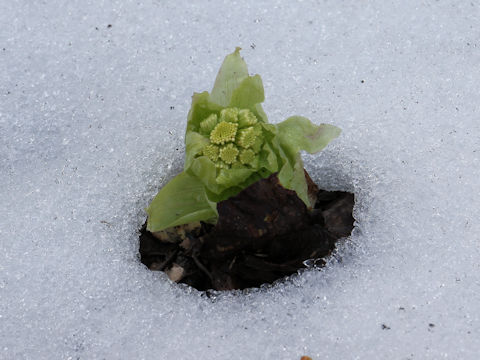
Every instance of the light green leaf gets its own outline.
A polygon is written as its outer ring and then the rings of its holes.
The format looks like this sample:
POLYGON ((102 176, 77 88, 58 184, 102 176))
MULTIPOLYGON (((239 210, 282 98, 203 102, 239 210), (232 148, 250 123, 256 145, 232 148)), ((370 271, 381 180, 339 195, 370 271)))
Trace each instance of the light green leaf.
POLYGON ((216 182, 216 168, 214 163, 210 159, 205 156, 201 156, 194 159, 189 167, 186 171, 191 175, 199 178, 202 183, 212 192, 218 194, 225 189, 216 182))
POLYGON ((280 182, 285 188, 293 190, 291 183, 294 175, 294 167, 292 163, 287 159, 283 164, 278 174, 278 177, 280 182))
POLYGON ((290 184, 289 189, 294 190, 297 194, 300 199, 308 206, 306 207, 311 207, 316 204, 311 204, 308 195, 308 186, 306 182, 305 174, 304 169, 304 165, 300 153, 297 153, 296 159, 293 170, 293 175, 290 184))
POLYGON ((189 169, 191 165, 194 160, 195 156, 201 153, 204 146, 209 143, 208 139, 196 132, 192 131, 187 131, 185 137, 185 142, 186 146, 185 153, 185 158, 184 169, 185 171, 189 169))
POLYGON ((311 204, 308 195, 308 186, 306 182, 303 164, 300 153, 297 153, 294 161, 289 160, 284 163, 278 175, 279 181, 286 189, 292 190, 296 192, 298 197, 305 203, 307 207, 311 207, 315 204, 311 204))
POLYGON ((291 155, 301 150, 305 150, 310 153, 315 153, 320 151, 332 140, 340 135, 341 130, 335 126, 327 124, 315 125, 308 118, 297 116, 293 116, 278 124, 277 125, 279 140, 281 144, 291 155))
POLYGON ((227 171, 220 171, 217 179, 217 183, 225 188, 237 186, 243 182, 250 177, 250 176, 254 171, 253 169, 243 168, 236 169, 232 168, 227 171))
POLYGON ((269 143, 266 143, 263 148, 261 153, 260 162, 260 166, 266 169, 271 173, 278 171, 279 167, 278 163, 277 156, 269 143))
POLYGON ((211 101, 210 94, 206 91, 200 93, 194 93, 190 110, 188 114, 187 121, 187 127, 186 132, 193 131, 199 131, 200 123, 212 113, 219 113, 222 107, 216 104, 211 101))
POLYGON ((256 76, 248 77, 243 80, 233 92, 229 106, 233 107, 244 108, 249 108, 255 105, 264 101, 264 90, 262 80, 259 75, 254 75, 256 76))
POLYGON ((204 184, 199 179, 184 172, 182 172, 161 189, 149 206, 147 210, 148 216, 147 230, 154 232, 162 230, 171 227, 197 221, 207 221, 216 219, 218 215, 215 202, 210 201, 207 197, 204 184))
POLYGON ((243 80, 248 77, 248 71, 246 63, 240 55, 241 48, 237 47, 234 52, 226 57, 222 65, 216 78, 214 86, 211 92, 211 101, 226 108, 230 103, 233 93, 243 80))
POLYGON ((260 103, 256 104, 255 104, 254 108, 251 109, 259 121, 259 122, 268 123, 268 119, 266 114, 263 109, 260 103))
POLYGON ((297 195, 303 200, 308 207, 315 205, 310 203, 308 196, 308 187, 306 182, 300 150, 305 150, 311 153, 315 153, 323 149, 330 141, 339 136, 341 130, 335 126, 324 124, 318 126, 312 123, 309 119, 298 116, 294 116, 289 118, 281 123, 277 124, 277 137, 283 153, 286 155, 282 156, 286 161, 279 173, 279 179, 281 184, 286 188, 296 191, 297 195))
POLYGON ((261 124, 263 131, 264 129, 263 133, 269 140, 277 134, 277 128, 275 125, 266 123, 263 123, 261 124))

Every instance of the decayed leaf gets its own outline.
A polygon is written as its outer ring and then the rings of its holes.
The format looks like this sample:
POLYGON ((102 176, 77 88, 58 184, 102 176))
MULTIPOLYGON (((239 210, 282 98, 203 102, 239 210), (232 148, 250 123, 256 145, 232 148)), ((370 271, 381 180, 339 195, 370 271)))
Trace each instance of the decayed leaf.
POLYGON ((354 199, 354 195, 350 193, 340 192, 332 192, 322 191, 318 193, 318 204, 324 218, 326 229, 337 237, 345 237, 349 236, 354 224, 354 219, 352 215, 352 210, 355 202, 354 199))
POLYGON ((217 204, 219 219, 213 231, 204 238, 203 253, 204 257, 224 257, 244 249, 254 249, 264 247, 269 241, 289 232, 294 232, 306 226, 310 219, 308 211, 305 205, 298 197, 295 192, 284 188, 279 182, 277 176, 274 174, 269 177, 258 181, 242 191, 237 195, 217 204))
POLYGON ((179 282, 184 277, 185 273, 185 272, 184 268, 179 265, 175 263, 173 263, 172 267, 167 270, 166 273, 170 279, 171 280, 175 282, 179 282))
POLYGON ((188 240, 187 235, 188 234, 192 236, 199 236, 201 228, 201 223, 197 221, 198 222, 192 222, 190 223, 168 228, 157 232, 152 232, 153 236, 163 242, 180 243, 184 241, 188 240))
POLYGON ((286 189, 280 184, 277 176, 273 175, 259 181, 232 197, 218 204, 219 220, 215 226, 204 224, 199 228, 198 223, 189 230, 189 226, 179 226, 162 232, 161 241, 148 232, 143 232, 141 236, 140 250, 143 262, 153 270, 165 270, 174 281, 186 283, 200 290, 211 289, 224 290, 258 286, 264 283, 270 283, 281 277, 291 274, 302 268, 305 260, 314 259, 315 266, 322 266, 324 260, 317 260, 331 253, 338 238, 348 235, 353 227, 352 209, 353 205, 353 195, 348 193, 319 191, 306 172, 305 173, 310 202, 317 202, 317 207, 312 210, 307 208, 305 204, 294 191, 286 189), (165 242, 163 236, 173 236, 172 242, 165 242))

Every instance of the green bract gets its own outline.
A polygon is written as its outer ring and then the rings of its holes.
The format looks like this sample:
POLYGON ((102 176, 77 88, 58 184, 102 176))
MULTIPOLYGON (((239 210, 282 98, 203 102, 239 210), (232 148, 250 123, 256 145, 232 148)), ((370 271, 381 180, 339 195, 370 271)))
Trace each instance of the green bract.
POLYGON ((246 64, 239 54, 240 48, 236 48, 234 52, 226 57, 218 74, 212 92, 194 93, 185 136, 186 151, 184 171, 169 182, 157 195, 147 209, 148 217, 147 229, 152 232, 195 221, 215 223, 218 216, 215 203, 227 199, 253 183, 274 173, 278 173, 279 181, 285 188, 294 190, 307 206, 313 206, 308 202, 307 187, 300 151, 305 150, 312 154, 321 150, 341 133, 339 128, 328 124, 316 125, 306 118, 297 116, 291 117, 276 125, 269 124, 261 105, 264 100, 264 93, 262 81, 259 75, 249 76, 246 64))

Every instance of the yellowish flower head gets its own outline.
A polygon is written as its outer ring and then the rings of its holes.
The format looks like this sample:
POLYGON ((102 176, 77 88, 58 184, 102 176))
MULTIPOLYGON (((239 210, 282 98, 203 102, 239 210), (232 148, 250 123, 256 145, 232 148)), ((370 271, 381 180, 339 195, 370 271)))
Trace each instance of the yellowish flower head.
POLYGON ((200 122, 199 132, 209 138, 209 143, 204 146, 201 154, 207 157, 215 164, 218 169, 224 169, 248 167, 253 167, 254 161, 263 143, 263 138, 261 134, 261 128, 255 115, 249 109, 225 108, 220 111, 220 115, 212 114, 200 122))
POLYGON ((251 149, 245 149, 240 151, 239 159, 242 164, 247 165, 251 165, 253 162, 255 158, 255 152, 251 149))
POLYGON ((222 121, 217 124, 210 134, 210 139, 211 143, 216 144, 220 144, 222 145, 226 143, 235 141, 235 137, 237 132, 238 124, 222 121))
POLYGON ((239 110, 236 108, 226 108, 220 111, 220 121, 231 122, 236 123, 238 122, 238 118, 239 110))
POLYGON ((239 153, 239 151, 236 146, 230 143, 220 149, 219 156, 226 164, 233 164, 236 160, 239 153))

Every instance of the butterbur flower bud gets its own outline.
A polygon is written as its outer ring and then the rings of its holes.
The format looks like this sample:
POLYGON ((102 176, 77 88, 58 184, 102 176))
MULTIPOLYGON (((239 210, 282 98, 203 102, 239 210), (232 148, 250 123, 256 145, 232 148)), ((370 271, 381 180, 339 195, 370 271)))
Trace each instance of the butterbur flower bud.
MULTIPOLYGON (((205 144, 201 152, 197 153, 194 158, 205 156, 214 163, 215 168, 224 170, 231 169, 233 174, 237 170, 243 169, 258 170, 258 155, 263 144, 262 128, 254 114, 248 109, 229 108, 221 109, 219 117, 216 113, 211 114, 199 123, 198 133, 204 137, 205 144)), ((218 180, 219 175, 218 170, 215 176, 218 180)), ((226 175, 221 178, 226 179, 226 175)))
POLYGON ((264 100, 264 93, 262 81, 259 75, 249 76, 247 67, 237 48, 234 52, 226 57, 218 74, 211 92, 194 93, 185 136, 186 149, 184 171, 178 175, 163 187, 147 209, 148 215, 147 229, 152 232, 160 231, 166 228, 196 221, 215 223, 218 216, 216 208, 217 202, 227 199, 257 181, 274 173, 278 173, 278 178, 282 186, 295 191, 307 206, 311 206, 307 193, 307 188, 300 151, 305 150, 311 153, 317 152, 324 148, 329 142, 340 134, 340 130, 332 125, 315 125, 305 118, 297 116, 291 117, 276 125, 269 124, 261 105, 264 100))

